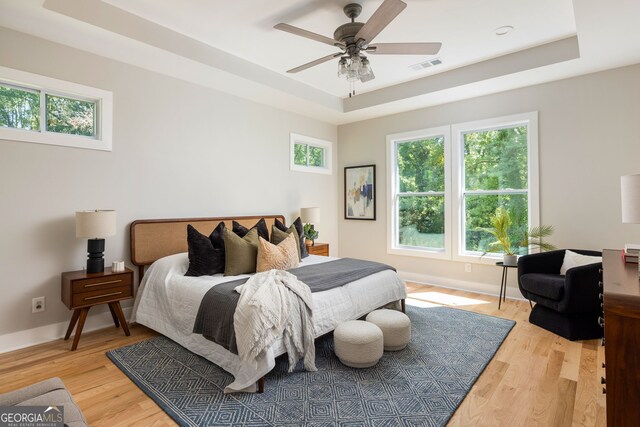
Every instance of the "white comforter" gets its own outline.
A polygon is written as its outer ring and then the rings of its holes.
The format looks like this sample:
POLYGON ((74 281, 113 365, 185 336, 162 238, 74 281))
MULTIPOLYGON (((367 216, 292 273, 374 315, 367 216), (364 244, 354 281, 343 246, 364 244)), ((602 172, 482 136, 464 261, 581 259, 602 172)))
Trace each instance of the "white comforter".
MULTIPOLYGON (((235 380, 225 388, 225 392, 244 391, 255 391, 255 382, 275 367, 274 358, 285 352, 282 340, 276 342, 257 366, 252 366, 241 362, 238 356, 198 334, 191 333, 202 297, 211 287, 224 282, 248 276, 213 276, 189 277, 183 276, 188 267, 188 258, 186 252, 160 259, 149 267, 138 290, 133 311, 133 320, 159 332, 193 352, 213 362, 234 376, 235 380)), ((331 331, 341 322, 358 318, 375 309, 391 302, 406 298, 406 291, 403 282, 395 272, 386 270, 328 291, 313 293, 313 314, 316 337, 331 331)), ((337 258, 310 255, 301 262, 301 266, 331 261, 337 258)))

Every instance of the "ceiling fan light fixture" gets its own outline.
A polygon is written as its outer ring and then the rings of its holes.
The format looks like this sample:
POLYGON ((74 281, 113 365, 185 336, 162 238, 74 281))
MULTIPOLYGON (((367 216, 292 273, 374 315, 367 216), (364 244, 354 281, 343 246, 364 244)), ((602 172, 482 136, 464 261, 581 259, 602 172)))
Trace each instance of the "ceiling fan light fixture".
POLYGON ((343 77, 350 82, 354 82, 372 74, 372 70, 368 58, 358 55, 353 55, 349 57, 342 57, 338 64, 338 77, 343 77))

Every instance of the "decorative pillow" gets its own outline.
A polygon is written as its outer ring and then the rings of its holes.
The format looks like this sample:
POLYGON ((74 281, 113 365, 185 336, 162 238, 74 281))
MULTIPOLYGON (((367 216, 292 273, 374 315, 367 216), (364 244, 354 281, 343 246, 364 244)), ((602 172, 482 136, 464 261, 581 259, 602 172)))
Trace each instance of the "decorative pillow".
POLYGON ((187 227, 187 235, 188 249, 189 267, 184 276, 197 276, 212 275, 222 273, 225 267, 225 256, 223 238, 223 232, 225 228, 224 222, 220 222, 216 228, 214 229, 209 237, 202 234, 189 224, 187 227))
POLYGON ((280 230, 274 226, 272 227, 271 236, 271 243, 275 245, 279 244, 290 235, 294 234, 296 241, 296 246, 298 250, 298 254, 299 260, 301 260, 300 241, 299 236, 293 224, 285 231, 280 230))
POLYGON ((298 245, 296 242, 297 236, 292 233, 276 246, 259 236, 257 263, 257 272, 267 271, 272 269, 281 270, 285 270, 296 267, 299 263, 298 245))
POLYGON ((231 276, 256 272, 256 266, 258 242, 258 232, 256 228, 252 228, 244 237, 240 237, 225 227, 224 232, 225 260, 224 276, 231 276))
MULTIPOLYGON (((306 257, 309 255, 305 244, 304 227, 299 216, 292 224, 295 228, 299 238, 300 244, 300 251, 301 259, 306 257)), ((276 218, 274 223, 275 227, 282 231, 287 231, 287 227, 283 223, 276 218)))
MULTIPOLYGON (((269 241, 269 234, 265 219, 261 218, 251 229, 257 228, 258 234, 261 237, 269 241)), ((232 221, 232 226, 233 232, 237 234, 238 236, 243 237, 249 232, 249 229, 235 221, 232 221)))
POLYGON ((560 275, 566 275, 567 271, 572 268, 585 265, 593 264, 602 262, 602 257, 594 256, 588 256, 579 254, 566 249, 565 253, 563 263, 560 270, 560 275))

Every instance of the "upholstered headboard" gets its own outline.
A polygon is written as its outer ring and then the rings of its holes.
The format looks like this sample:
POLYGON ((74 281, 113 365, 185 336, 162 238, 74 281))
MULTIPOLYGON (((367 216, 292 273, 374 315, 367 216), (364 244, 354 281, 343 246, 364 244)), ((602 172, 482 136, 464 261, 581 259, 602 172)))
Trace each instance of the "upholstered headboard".
POLYGON ((187 252, 188 248, 187 241, 187 225, 190 224, 203 234, 209 235, 219 222, 224 221, 227 227, 231 227, 234 220, 248 228, 252 227, 259 219, 264 218, 270 231, 276 219, 284 223, 286 219, 281 215, 266 215, 262 216, 250 216, 203 218, 155 219, 137 220, 131 223, 130 228, 131 262, 139 268, 139 281, 144 273, 144 268, 163 257, 179 253, 187 252))

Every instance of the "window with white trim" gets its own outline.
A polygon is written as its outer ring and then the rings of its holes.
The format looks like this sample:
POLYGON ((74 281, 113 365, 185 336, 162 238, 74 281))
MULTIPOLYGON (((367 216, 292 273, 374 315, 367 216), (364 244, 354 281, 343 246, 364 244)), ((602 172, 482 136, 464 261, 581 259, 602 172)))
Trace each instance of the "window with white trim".
MULTIPOLYGON (((499 206, 507 208, 512 216, 511 242, 520 242, 531 226, 539 225, 537 125, 536 112, 387 136, 388 138, 389 216, 388 252, 392 253, 469 261, 468 257, 479 259, 494 238, 482 229, 490 226, 489 220, 499 206)), ((482 257, 481 262, 494 262, 492 253, 482 257)))
POLYGON ((290 138, 290 169, 294 171, 330 174, 332 173, 331 165, 332 147, 331 142, 307 136, 291 133, 290 138))
POLYGON ((396 135, 389 146, 389 155, 393 158, 391 209, 394 224, 391 237, 393 241, 392 246, 394 253, 410 253, 434 256, 446 256, 449 248, 446 237, 448 206, 446 195, 449 184, 448 152, 449 128, 436 128, 396 135))
POLYGON ((111 140, 112 94, 106 91, 16 70, 0 67, 0 139, 58 145, 111 151, 111 140))

